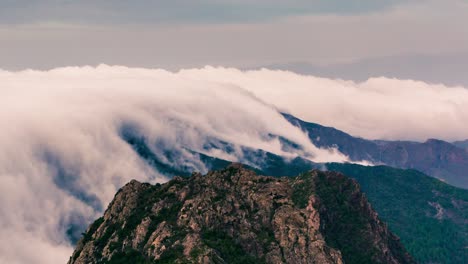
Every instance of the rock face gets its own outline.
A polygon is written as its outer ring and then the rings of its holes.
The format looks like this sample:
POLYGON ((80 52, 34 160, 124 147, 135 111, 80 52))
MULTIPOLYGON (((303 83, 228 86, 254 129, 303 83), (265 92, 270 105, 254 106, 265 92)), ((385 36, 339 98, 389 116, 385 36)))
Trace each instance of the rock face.
POLYGON ((163 185, 153 185, 131 181, 118 192, 103 216, 92 224, 79 242, 68 263, 79 263, 413 263, 412 259, 403 248, 398 240, 379 219, 361 192, 356 182, 338 173, 313 171, 291 178, 278 178, 259 176, 236 163, 223 170, 210 172, 206 175, 195 174, 188 178, 177 177, 163 185))

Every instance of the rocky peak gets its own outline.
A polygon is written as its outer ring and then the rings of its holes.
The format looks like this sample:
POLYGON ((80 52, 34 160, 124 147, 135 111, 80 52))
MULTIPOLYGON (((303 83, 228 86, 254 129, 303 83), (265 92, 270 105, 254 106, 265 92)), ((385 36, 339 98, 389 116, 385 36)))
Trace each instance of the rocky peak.
POLYGON ((338 173, 312 171, 293 178, 277 178, 256 175, 253 171, 245 169, 240 164, 234 164, 223 170, 210 172, 206 175, 194 174, 188 178, 177 177, 165 184, 152 185, 131 181, 118 192, 103 216, 90 226, 70 259, 69 263, 409 263, 413 262, 396 238, 379 219, 361 192, 356 182, 338 173))

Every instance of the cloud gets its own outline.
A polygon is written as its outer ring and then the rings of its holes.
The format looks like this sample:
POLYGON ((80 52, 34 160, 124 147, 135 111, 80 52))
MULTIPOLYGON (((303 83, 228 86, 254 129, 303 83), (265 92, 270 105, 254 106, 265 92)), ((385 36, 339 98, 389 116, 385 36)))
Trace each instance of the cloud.
POLYGON ((233 83, 251 92, 256 96, 282 110, 309 121, 338 128, 356 136, 373 139, 410 140, 424 141, 429 138, 436 138, 448 140, 459 140, 468 138, 468 109, 464 106, 468 105, 468 89, 460 86, 449 87, 439 84, 429 84, 421 81, 390 79, 385 77, 371 78, 362 82, 357 82, 298 75, 287 71, 258 70, 244 72, 233 69, 207 67, 203 69, 193 69, 181 71, 180 75, 190 78, 233 83))
MULTIPOLYGON (((184 75, 161 70, 135 69, 102 65, 98 67, 62 68, 44 72, 30 70, 19 72, 0 71, 1 88, 0 139, 0 225, 7 235, 0 238, 0 261, 8 263, 64 263, 72 249, 66 234, 81 228, 100 215, 119 187, 133 178, 143 181, 158 182, 167 181, 166 177, 148 167, 121 137, 123 127, 130 127, 146 138, 156 156, 174 167, 183 166, 206 172, 203 164, 188 150, 203 152, 205 144, 213 139, 255 149, 262 149, 286 157, 294 158, 298 155, 320 162, 348 160, 345 156, 335 151, 316 148, 302 131, 288 123, 277 110, 237 84, 206 80, 195 80, 184 75), (296 153, 283 149, 278 138, 271 135, 281 136, 301 146, 302 150, 296 153), (166 151, 176 151, 178 155, 172 159, 165 158, 166 151)), ((234 160, 243 160, 241 151, 227 154, 211 151, 213 155, 234 160)))
POLYGON ((199 69, 189 69, 174 73, 163 70, 101 65, 97 67, 68 67, 45 71, 28 70, 19 72, 0 71, 0 105, 0 225, 5 235, 0 237, 0 262, 13 263, 65 263, 72 250, 67 234, 75 232, 99 216, 119 187, 133 178, 154 183, 166 181, 166 177, 148 166, 121 137, 122 128, 130 128, 145 137, 155 155, 172 166, 183 166, 202 171, 207 169, 191 151, 207 151, 217 157, 243 161, 242 151, 236 151, 239 146, 265 150, 289 158, 301 156, 317 162, 335 161, 339 162, 348 161, 346 157, 334 150, 318 149, 311 143, 306 134, 287 122, 278 111, 285 111, 309 121, 335 126, 355 135, 374 138, 415 139, 423 140, 429 137, 448 139, 468 138, 468 90, 462 87, 448 87, 416 81, 376 78, 359 83, 297 75, 290 72, 265 70, 243 72, 236 69, 207 67, 199 69), (232 144, 235 148, 229 153, 204 147, 214 139, 232 144), (283 148, 278 136, 300 145, 301 149, 283 148), (167 151, 177 151, 177 155, 169 160, 166 155, 167 151))

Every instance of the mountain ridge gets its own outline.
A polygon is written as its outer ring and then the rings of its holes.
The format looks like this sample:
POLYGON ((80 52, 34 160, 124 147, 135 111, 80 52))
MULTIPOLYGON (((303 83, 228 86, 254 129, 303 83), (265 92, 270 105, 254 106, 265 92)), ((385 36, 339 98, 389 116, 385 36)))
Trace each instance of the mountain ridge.
POLYGON ((357 182, 337 173, 314 170, 296 177, 277 178, 257 175, 238 164, 234 164, 223 170, 210 172, 206 175, 195 174, 187 178, 176 177, 164 185, 152 185, 132 181, 119 190, 103 217, 91 224, 68 263, 120 263, 132 259, 134 263, 199 263, 393 263, 414 263, 398 240, 380 220, 360 190, 357 182))
POLYGON ((415 169, 446 182, 452 185, 468 189, 468 152, 460 146, 465 142, 460 142, 456 144, 437 139, 429 139, 424 142, 376 140, 369 140, 362 138, 352 136, 338 129, 304 121, 289 114, 283 113, 283 116, 292 124, 307 132, 310 139, 316 146, 324 148, 336 147, 339 151, 348 156, 353 161, 368 161, 374 164, 380 164, 403 169, 415 169))

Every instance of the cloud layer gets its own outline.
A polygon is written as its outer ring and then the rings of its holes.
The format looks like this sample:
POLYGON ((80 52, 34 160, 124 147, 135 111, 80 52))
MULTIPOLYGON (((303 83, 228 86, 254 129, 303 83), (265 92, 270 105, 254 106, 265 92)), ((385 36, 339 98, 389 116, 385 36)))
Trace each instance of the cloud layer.
POLYGON ((410 140, 424 141, 430 138, 435 138, 447 140, 460 140, 468 138, 468 89, 460 86, 456 87, 449 87, 438 84, 430 84, 420 81, 391 79, 383 77, 369 79, 363 82, 358 82, 303 76, 285 71, 273 71, 265 69, 257 71, 244 72, 233 69, 207 67, 203 69, 194 69, 181 71, 179 75, 199 80, 208 80, 235 84, 251 92, 264 101, 305 120, 337 128, 356 136, 373 139, 410 140))
MULTIPOLYGON (((468 139, 468 92, 465 88, 431 85, 421 82, 379 78, 360 83, 303 76, 288 72, 264 70, 243 72, 235 69, 206 67, 202 69, 191 69, 173 73, 166 71, 102 65, 98 67, 60 68, 45 72, 31 70, 19 72, 0 71, 0 147, 0 225, 3 231, 0 241, 0 263, 65 263, 72 249, 66 234, 85 225, 102 213, 118 188, 131 179, 154 182, 167 181, 166 177, 148 167, 120 136, 121 127, 131 127, 152 143, 152 151, 163 159, 165 151, 176 149, 179 156, 166 162, 176 166, 187 166, 195 170, 206 170, 190 150, 203 151, 205 143, 212 138, 239 146, 261 149, 286 157, 300 156, 319 162, 348 160, 345 156, 332 150, 319 149, 310 143, 306 134, 289 124, 278 111, 285 111, 309 121, 335 126, 362 137, 423 140, 428 137, 451 139, 468 139), (278 138, 270 135, 281 136, 303 147, 301 151, 283 149, 278 138)), ((242 152, 226 153, 212 151, 212 155, 236 161, 242 159, 242 152)))
MULTIPOLYGON (((196 80, 162 70, 131 69, 123 67, 101 66, 97 68, 64 68, 48 71, 0 72, 1 89, 0 138, 0 224, 7 234, 0 237, 0 263, 64 263, 72 250, 66 234, 87 224, 103 211, 119 187, 133 178, 144 181, 161 182, 167 179, 147 166, 119 135, 123 127, 131 127, 146 138, 153 146, 153 151, 164 161, 174 166, 184 166, 200 171, 205 171, 204 165, 196 159, 189 150, 201 151, 208 140, 215 139, 241 146, 264 150, 287 157, 294 157, 299 154, 284 151, 278 139, 270 136, 275 135, 283 137, 302 146, 301 156, 317 161, 345 161, 346 157, 331 150, 318 149, 310 143, 306 134, 289 124, 275 108, 265 103, 238 85, 206 80, 196 80), (164 153, 169 150, 178 150, 177 157, 165 161, 164 153)), ((232 161, 242 160, 242 153, 233 152, 228 156, 232 161)), ((225 153, 211 153, 226 159, 225 153)))

